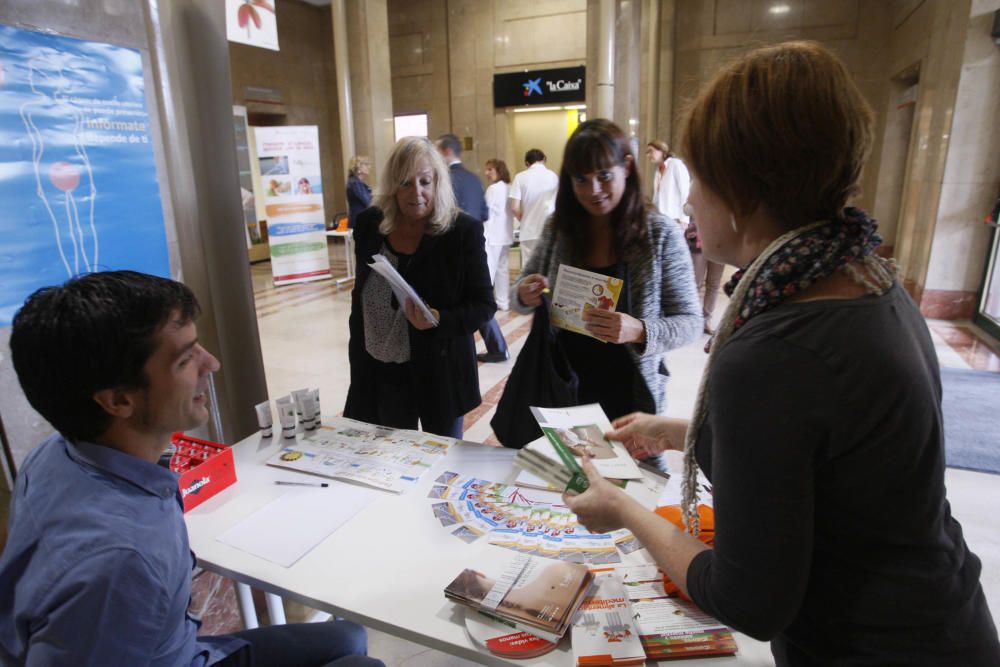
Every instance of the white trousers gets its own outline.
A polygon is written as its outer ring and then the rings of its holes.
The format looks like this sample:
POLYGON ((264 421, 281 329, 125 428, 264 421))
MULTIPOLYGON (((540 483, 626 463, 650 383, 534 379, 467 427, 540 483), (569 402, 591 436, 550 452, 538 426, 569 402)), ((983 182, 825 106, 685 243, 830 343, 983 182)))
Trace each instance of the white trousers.
POLYGON ((498 308, 505 311, 509 309, 510 275, 509 268, 509 253, 510 245, 492 245, 486 244, 486 250, 489 275, 494 286, 495 296, 498 308))
POLYGON ((520 241, 521 257, 521 264, 522 270, 526 265, 531 254, 539 244, 539 238, 532 239, 524 239, 520 241))

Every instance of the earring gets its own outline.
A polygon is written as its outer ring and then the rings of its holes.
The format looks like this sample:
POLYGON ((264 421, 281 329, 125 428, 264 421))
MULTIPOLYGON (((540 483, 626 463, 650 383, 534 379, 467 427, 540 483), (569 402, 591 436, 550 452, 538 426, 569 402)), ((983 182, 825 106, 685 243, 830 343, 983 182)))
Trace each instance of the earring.
POLYGON ((730 214, 730 221, 732 230, 734 233, 738 233, 738 230, 734 214, 730 214))

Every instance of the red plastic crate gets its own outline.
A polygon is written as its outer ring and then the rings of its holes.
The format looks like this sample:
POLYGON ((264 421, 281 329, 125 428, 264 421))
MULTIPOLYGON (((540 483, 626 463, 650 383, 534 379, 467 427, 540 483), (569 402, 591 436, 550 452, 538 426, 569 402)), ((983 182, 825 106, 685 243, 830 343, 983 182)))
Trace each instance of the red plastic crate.
POLYGON ((171 439, 177 449, 171 459, 170 469, 180 474, 179 484, 185 513, 234 483, 236 479, 234 460, 231 448, 227 445, 188 436, 182 433, 174 433, 171 439))

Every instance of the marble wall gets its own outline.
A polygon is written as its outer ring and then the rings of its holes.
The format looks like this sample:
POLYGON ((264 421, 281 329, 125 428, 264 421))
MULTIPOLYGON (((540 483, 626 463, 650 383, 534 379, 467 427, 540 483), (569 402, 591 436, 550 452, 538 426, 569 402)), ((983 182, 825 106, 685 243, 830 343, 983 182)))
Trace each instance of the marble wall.
POLYGON ((346 15, 349 50, 348 56, 356 154, 369 156, 372 161, 372 172, 368 183, 378 192, 381 172, 394 143, 393 108, 393 95, 390 64, 390 38, 388 24, 388 6, 386 0, 367 0, 363 2, 346 2, 346 15))
POLYGON ((969 317, 974 312, 977 292, 982 281, 990 234, 982 220, 995 203, 1000 182, 1000 49, 990 36, 994 13, 1000 9, 1000 0, 980 0, 971 6, 963 49, 956 49, 961 55, 961 68, 953 110, 939 203, 930 251, 922 307, 926 314, 941 317, 969 317))
MULTIPOLYGON (((876 113, 876 145, 862 179, 862 191, 858 203, 870 211, 875 205, 887 93, 885 64, 888 50, 886 36, 891 18, 888 3, 851 0, 718 0, 710 3, 699 0, 676 0, 673 49, 661 45, 661 71, 669 68, 669 58, 673 59, 672 100, 658 118, 657 133, 671 143, 678 139, 685 108, 705 83, 725 64, 753 48, 794 39, 814 40, 829 48, 843 60, 863 94, 876 113)), ((664 17, 662 31, 669 30, 664 17)))
POLYGON ((587 0, 548 0, 543 3, 528 0, 388 0, 393 113, 428 113, 428 134, 433 138, 448 131, 473 141, 461 157, 468 168, 481 175, 483 161, 493 157, 503 158, 514 171, 520 170, 521 160, 509 135, 511 123, 506 112, 493 108, 492 81, 495 73, 578 65, 586 62, 587 0))

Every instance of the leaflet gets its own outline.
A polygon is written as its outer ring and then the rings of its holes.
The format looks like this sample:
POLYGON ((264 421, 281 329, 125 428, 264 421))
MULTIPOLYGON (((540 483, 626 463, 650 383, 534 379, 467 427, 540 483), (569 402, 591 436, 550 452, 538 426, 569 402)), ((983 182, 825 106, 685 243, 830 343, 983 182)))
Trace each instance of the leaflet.
POLYGON ((425 318, 435 326, 440 323, 425 303, 412 287, 400 274, 384 255, 379 253, 372 256, 373 261, 368 266, 386 279, 401 307, 408 300, 413 302, 425 318))
POLYGON ((608 276, 563 264, 558 269, 550 314, 551 325, 581 334, 594 337, 584 326, 583 315, 592 308, 615 311, 623 285, 623 279, 608 276))
POLYGON ((604 477, 613 479, 640 480, 643 476, 636 462, 621 443, 606 439, 604 434, 612 430, 611 424, 600 405, 596 403, 565 408, 548 408, 532 407, 531 411, 547 440, 535 440, 525 447, 553 462, 562 460, 552 443, 558 441, 578 459, 585 453, 589 454, 596 469, 604 477))
MULTIPOLYGON (((391 429, 345 418, 338 417, 329 420, 314 431, 303 435, 284 447, 267 461, 268 465, 302 471, 326 477, 355 482, 400 494, 411 487, 439 460, 447 453, 448 449, 457 440, 417 431, 391 429)), ((449 495, 443 495, 442 500, 450 499, 449 495)))

